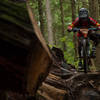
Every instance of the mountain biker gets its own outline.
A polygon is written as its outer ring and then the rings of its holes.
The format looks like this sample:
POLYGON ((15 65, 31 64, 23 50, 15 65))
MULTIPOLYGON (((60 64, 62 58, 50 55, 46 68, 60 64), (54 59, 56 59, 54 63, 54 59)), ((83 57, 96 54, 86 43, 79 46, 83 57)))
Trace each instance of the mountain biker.
MULTIPOLYGON (((74 20, 76 21, 72 22, 72 24, 68 26, 68 31, 71 32, 72 30, 72 28, 76 27, 79 28, 83 28, 81 27, 85 28, 83 27, 87 28, 90 28, 92 26, 97 26, 98 28, 99 29, 100 29, 100 25, 97 21, 90 17, 89 18, 88 12, 86 8, 82 8, 79 10, 79 14, 78 17, 74 20)), ((93 34, 92 30, 90 36, 89 34, 90 39, 94 42, 93 45, 91 55, 91 57, 95 58, 96 56, 96 47, 94 47, 98 44, 97 41, 98 43, 97 39, 99 37, 100 39, 100 35, 96 33, 94 34, 93 34)), ((81 32, 79 32, 77 33, 78 41, 78 46, 79 60, 79 64, 78 65, 80 70, 82 67, 81 54, 80 50, 81 52, 80 48, 81 44, 80 46, 81 36, 82 36, 81 32)))

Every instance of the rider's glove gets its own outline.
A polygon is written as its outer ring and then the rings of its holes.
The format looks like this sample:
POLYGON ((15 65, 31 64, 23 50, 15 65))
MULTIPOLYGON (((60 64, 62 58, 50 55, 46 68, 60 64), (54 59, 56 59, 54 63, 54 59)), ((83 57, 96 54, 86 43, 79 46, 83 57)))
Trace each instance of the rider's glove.
POLYGON ((67 31, 71 32, 72 31, 72 27, 70 26, 69 25, 67 31))

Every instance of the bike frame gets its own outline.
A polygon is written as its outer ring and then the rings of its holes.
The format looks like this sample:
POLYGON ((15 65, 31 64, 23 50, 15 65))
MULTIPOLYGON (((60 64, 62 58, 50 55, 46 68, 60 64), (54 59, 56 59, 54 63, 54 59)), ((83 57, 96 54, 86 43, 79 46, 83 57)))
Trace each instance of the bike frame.
POLYGON ((88 57, 89 49, 90 51, 89 45, 90 41, 88 40, 90 40, 88 36, 89 32, 89 30, 94 30, 94 31, 98 29, 96 28, 87 28, 89 29, 85 28, 74 28, 73 31, 76 32, 78 31, 81 32, 82 36, 81 44, 80 48, 81 46, 81 57, 83 64, 85 74, 86 73, 87 73, 89 66, 90 57, 88 57))
POLYGON ((82 44, 81 48, 81 52, 83 56, 80 58, 84 61, 82 61, 83 63, 84 71, 86 74, 89 67, 89 63, 90 57, 88 57, 89 53, 88 55, 89 51, 89 39, 88 38, 84 38, 83 36, 81 43, 82 44))

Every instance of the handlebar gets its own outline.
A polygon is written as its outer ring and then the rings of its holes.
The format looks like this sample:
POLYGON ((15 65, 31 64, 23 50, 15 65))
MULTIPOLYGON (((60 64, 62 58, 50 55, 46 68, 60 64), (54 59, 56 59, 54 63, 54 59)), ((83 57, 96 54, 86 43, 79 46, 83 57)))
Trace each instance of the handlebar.
MULTIPOLYGON (((72 31, 75 32, 80 31, 81 28, 73 28, 72 31)), ((89 32, 91 30, 97 31, 99 29, 97 28, 88 28, 89 32)))

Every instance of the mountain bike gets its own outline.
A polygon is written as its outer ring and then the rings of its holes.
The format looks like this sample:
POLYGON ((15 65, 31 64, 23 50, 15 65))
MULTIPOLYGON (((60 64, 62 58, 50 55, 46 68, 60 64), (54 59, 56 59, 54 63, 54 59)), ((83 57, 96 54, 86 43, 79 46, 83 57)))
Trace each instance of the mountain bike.
POLYGON ((91 60, 90 53, 90 41, 89 34, 91 34, 90 31, 97 31, 97 28, 73 28, 72 31, 75 32, 80 32, 82 34, 81 39, 80 43, 81 41, 80 45, 81 44, 80 48, 81 52, 80 50, 81 56, 80 54, 82 61, 82 65, 85 73, 87 73, 88 70, 90 65, 90 58, 91 60))

